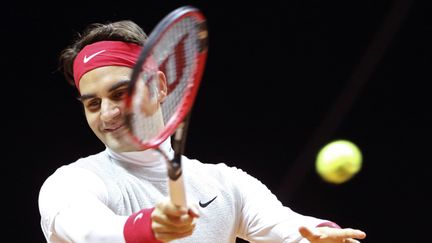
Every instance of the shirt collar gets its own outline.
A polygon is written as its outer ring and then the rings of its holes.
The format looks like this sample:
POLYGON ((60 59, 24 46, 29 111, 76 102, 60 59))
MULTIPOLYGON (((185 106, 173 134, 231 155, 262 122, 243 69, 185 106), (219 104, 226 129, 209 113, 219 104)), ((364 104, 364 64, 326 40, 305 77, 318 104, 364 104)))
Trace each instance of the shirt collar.
MULTIPOLYGON (((127 162, 147 167, 152 167, 161 165, 165 166, 166 161, 165 157, 161 153, 161 152, 156 149, 148 149, 143 151, 123 152, 116 152, 106 146, 106 150, 109 156, 115 159, 123 162, 127 162)), ((167 138, 158 148, 164 153, 171 159, 174 155, 174 152, 171 146, 171 138, 167 138)))

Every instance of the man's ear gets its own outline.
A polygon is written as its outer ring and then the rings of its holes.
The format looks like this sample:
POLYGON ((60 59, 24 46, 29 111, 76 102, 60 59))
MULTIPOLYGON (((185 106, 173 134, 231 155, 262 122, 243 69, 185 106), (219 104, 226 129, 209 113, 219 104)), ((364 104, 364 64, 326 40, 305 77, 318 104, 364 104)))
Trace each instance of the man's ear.
POLYGON ((165 74, 161 71, 158 71, 157 75, 158 79, 158 98, 159 102, 163 102, 165 98, 166 98, 168 94, 168 90, 167 81, 165 74))

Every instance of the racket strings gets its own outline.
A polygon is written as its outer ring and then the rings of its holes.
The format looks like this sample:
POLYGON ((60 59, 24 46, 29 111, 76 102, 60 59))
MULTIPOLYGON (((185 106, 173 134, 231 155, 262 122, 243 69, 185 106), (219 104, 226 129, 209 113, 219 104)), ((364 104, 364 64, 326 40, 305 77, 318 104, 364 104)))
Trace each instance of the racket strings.
POLYGON ((187 99, 188 83, 191 78, 192 73, 195 69, 196 63, 195 64, 198 48, 196 39, 197 37, 197 31, 195 28, 196 24, 193 20, 193 18, 184 18, 166 33, 163 43, 170 47, 166 48, 173 51, 168 56, 163 56, 158 61, 160 70, 166 74, 167 78, 169 95, 162 105, 164 120, 167 124, 172 116, 174 116, 179 107, 181 107, 182 101, 187 99))
POLYGON ((174 118, 178 119, 178 115, 184 107, 193 85, 193 76, 197 66, 197 57, 200 48, 198 40, 199 34, 198 24, 195 18, 189 17, 185 17, 173 24, 160 38, 143 65, 145 67, 157 66, 157 70, 162 71, 166 77, 168 94, 161 104, 159 111, 152 110, 143 112, 143 102, 152 103, 154 97, 150 94, 158 93, 157 86, 158 79, 157 72, 151 68, 143 68, 143 73, 139 76, 140 80, 136 86, 133 109, 134 116, 132 124, 133 133, 137 136, 141 143, 154 139, 159 133, 163 129, 160 124, 160 120, 163 120, 163 126, 171 123, 174 118))

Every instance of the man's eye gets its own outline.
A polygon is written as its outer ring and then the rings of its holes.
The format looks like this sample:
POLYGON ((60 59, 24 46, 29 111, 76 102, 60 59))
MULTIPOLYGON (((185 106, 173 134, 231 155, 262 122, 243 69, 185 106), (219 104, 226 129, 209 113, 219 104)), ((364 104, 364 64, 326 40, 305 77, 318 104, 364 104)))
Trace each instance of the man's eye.
POLYGON ((89 102, 86 105, 87 108, 91 110, 95 110, 99 108, 100 106, 100 101, 98 100, 93 100, 89 102))
POLYGON ((112 97, 113 97, 113 99, 117 100, 121 100, 125 98, 127 94, 127 90, 126 89, 124 90, 120 90, 115 92, 112 97))

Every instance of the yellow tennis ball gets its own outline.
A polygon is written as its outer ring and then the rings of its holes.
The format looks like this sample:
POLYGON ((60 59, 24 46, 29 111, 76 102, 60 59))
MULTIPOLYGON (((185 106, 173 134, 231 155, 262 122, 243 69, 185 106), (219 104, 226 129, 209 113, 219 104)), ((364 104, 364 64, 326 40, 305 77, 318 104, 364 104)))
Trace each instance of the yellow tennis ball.
POLYGON ((359 172, 362 166, 362 154, 359 148, 353 143, 349 141, 345 140, 336 140, 329 143, 322 148, 319 152, 316 159, 315 167, 318 174, 326 181, 334 184, 338 184, 346 182, 359 172))

